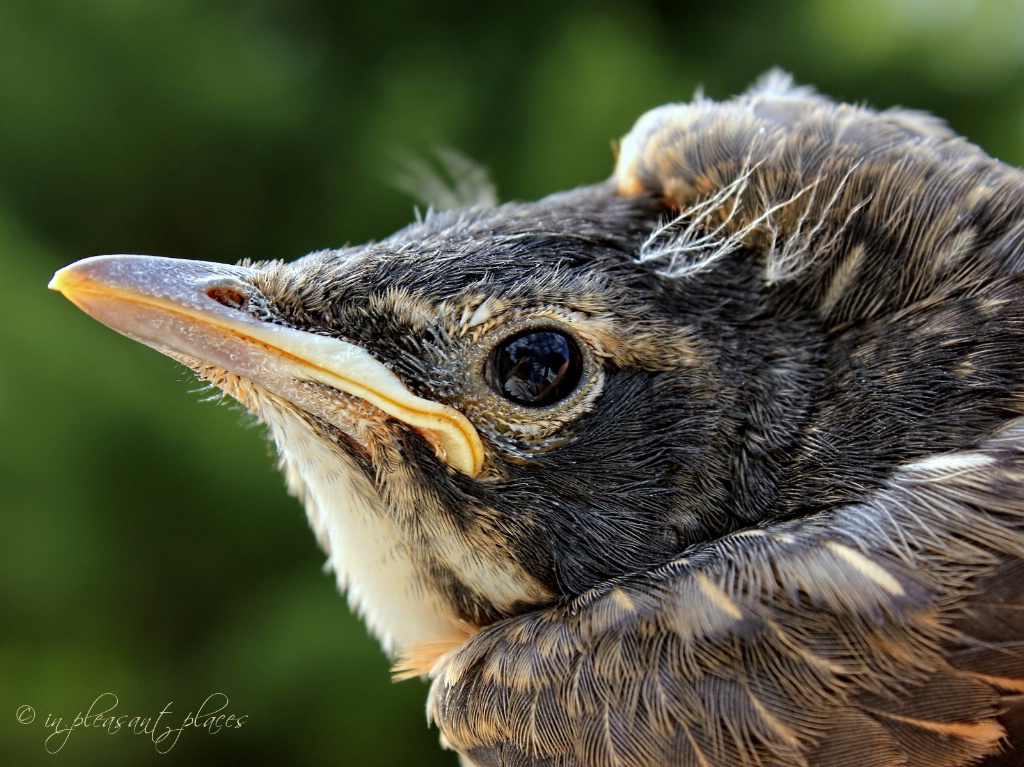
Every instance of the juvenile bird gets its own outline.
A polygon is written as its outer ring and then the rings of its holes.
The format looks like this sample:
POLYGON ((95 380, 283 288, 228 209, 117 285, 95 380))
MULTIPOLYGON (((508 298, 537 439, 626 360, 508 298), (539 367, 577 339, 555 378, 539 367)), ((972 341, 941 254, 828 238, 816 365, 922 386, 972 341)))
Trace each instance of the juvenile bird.
POLYGON ((923 114, 837 104, 775 73, 736 99, 665 106, 644 115, 623 142, 612 179, 536 201, 434 213, 378 243, 314 253, 296 261, 226 265, 136 256, 96 256, 60 270, 50 284, 100 321, 177 359, 250 409, 270 429, 291 491, 300 496, 341 587, 403 674, 432 677, 428 713, 466 764, 494 766, 855 767, 1009 767, 1023 763, 1024 661, 1024 177, 923 114))

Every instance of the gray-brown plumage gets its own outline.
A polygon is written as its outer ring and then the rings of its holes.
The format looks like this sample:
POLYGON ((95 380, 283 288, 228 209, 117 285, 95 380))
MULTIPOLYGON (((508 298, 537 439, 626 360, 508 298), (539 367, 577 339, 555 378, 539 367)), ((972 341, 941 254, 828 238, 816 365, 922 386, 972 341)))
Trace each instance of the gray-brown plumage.
POLYGON ((353 603, 405 673, 432 676, 429 710, 446 743, 477 765, 743 767, 1008 767, 1021 763, 1024 716, 1024 178, 922 114, 839 105, 772 75, 740 98, 665 107, 645 115, 623 143, 612 180, 533 202, 434 214, 377 244, 313 254, 296 262, 227 266, 125 256, 91 259, 58 272, 54 285, 102 321, 179 359, 246 405, 269 426, 288 476, 353 603))

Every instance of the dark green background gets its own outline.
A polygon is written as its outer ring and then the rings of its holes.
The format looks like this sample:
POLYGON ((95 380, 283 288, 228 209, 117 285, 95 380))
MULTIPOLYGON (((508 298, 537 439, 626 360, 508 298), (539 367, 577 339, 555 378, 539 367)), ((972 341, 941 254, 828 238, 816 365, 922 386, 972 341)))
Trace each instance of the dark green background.
POLYGON ((687 100, 700 84, 712 98, 727 98, 774 64, 842 99, 926 109, 1009 163, 1024 162, 1024 10, 1020 2, 885 0, 711 3, 381 3, 374 6, 311 0, 229 1, 33 0, 0 3, 0 563, 0 765, 454 765, 424 721, 422 684, 390 684, 387 662, 337 594, 297 502, 286 495, 261 431, 234 408, 198 402, 197 384, 176 364, 101 327, 44 286, 55 268, 94 253, 137 252, 215 260, 294 258, 310 250, 383 236, 412 218, 412 202, 389 185, 402 155, 453 146, 491 168, 503 198, 530 198, 604 177, 612 168, 611 139, 624 134, 641 111, 668 100, 687 100), (44 751, 46 715, 69 719, 107 691, 119 696, 118 714, 154 715, 170 701, 176 723, 212 692, 228 695, 230 712, 249 717, 241 731, 185 732, 169 755, 158 755, 145 736, 77 730, 55 756, 44 751), (15 713, 22 704, 36 708, 36 722, 19 725, 15 713))

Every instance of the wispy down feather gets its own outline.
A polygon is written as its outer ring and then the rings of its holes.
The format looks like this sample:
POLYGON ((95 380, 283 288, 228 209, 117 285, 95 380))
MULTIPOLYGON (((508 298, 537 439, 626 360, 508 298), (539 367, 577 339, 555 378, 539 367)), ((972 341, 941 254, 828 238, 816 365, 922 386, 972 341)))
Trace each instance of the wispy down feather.
POLYGON ((400 169, 392 179, 393 185, 430 209, 437 211, 470 209, 496 205, 498 201, 496 188, 487 169, 477 162, 455 150, 443 147, 435 150, 432 161, 412 155, 399 158, 400 169))
POLYGON ((742 247, 762 246, 766 253, 766 275, 769 283, 785 280, 807 267, 816 257, 829 251, 852 218, 868 200, 850 207, 842 224, 830 228, 828 242, 818 240, 856 165, 835 185, 829 198, 823 205, 815 205, 819 189, 820 177, 783 200, 764 199, 764 191, 751 181, 761 162, 751 165, 749 158, 743 170, 733 181, 655 228, 640 248, 638 261, 660 265, 659 273, 669 277, 684 279, 700 272, 742 247), (777 220, 783 211, 799 204, 801 208, 793 224, 783 228, 777 220), (780 232, 789 230, 781 239, 780 232))

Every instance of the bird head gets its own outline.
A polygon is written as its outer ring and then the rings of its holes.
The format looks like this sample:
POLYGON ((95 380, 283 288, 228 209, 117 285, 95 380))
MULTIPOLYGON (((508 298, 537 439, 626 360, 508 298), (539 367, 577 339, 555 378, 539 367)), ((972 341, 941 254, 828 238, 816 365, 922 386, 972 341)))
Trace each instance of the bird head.
POLYGON ((138 256, 106 256, 87 259, 58 272, 52 285, 100 321, 177 359, 245 405, 270 429, 291 489, 303 499, 310 521, 351 601, 389 652, 454 638, 508 616, 576 594, 613 577, 655 565, 733 524, 721 513, 730 483, 729 453, 735 425, 729 403, 750 362, 736 345, 719 343, 723 326, 741 321, 750 304, 742 275, 732 275, 727 293, 697 286, 682 297, 680 284, 636 260, 664 209, 648 195, 620 196, 609 183, 528 203, 432 214, 377 244, 313 253, 297 261, 226 265, 138 256))
POLYGON ((1012 724, 997 723, 996 691, 1015 693, 1006 710, 1020 717, 1020 620, 1020 514, 1022 177, 919 113, 837 105, 774 74, 743 96, 719 104, 703 99, 650 111, 624 140, 612 180, 533 202, 433 213, 378 243, 310 254, 296 261, 226 265, 138 256, 96 256, 58 271, 51 285, 102 322, 177 359, 248 408, 268 427, 286 475, 351 602, 405 672, 435 677, 430 707, 449 744, 482 763, 964 764, 995 751, 1012 724))

